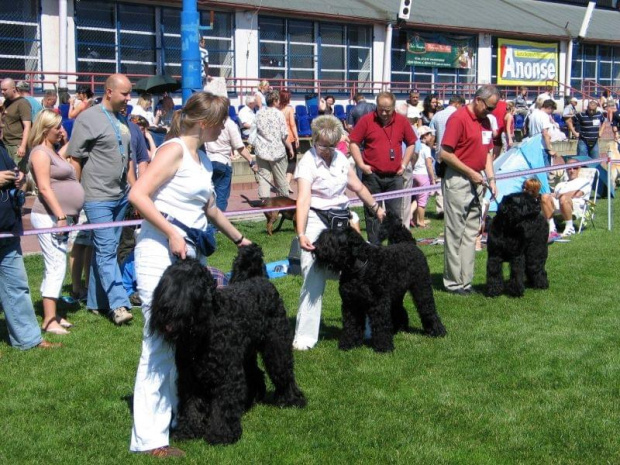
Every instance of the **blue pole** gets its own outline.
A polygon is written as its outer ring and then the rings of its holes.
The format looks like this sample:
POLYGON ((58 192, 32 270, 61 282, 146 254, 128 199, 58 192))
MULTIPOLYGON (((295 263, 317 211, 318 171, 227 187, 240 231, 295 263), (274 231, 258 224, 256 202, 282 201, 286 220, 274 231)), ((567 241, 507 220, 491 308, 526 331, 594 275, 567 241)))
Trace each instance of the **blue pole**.
POLYGON ((200 65, 201 66, 199 47, 199 37, 200 17, 197 8, 197 0, 183 0, 183 9, 181 13, 181 35, 182 47, 181 51, 182 73, 182 97, 184 105, 194 90, 202 88, 200 65))

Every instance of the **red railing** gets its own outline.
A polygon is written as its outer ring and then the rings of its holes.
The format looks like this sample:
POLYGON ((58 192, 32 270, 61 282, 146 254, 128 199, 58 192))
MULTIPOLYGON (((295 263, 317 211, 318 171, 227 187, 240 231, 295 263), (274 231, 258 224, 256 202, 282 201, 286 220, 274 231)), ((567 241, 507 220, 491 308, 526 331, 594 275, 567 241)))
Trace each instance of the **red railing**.
MULTIPOLYGON (((414 89, 418 90, 422 96, 432 93, 436 94, 440 100, 446 102, 453 94, 460 94, 466 99, 471 99, 481 83, 476 82, 466 83, 446 83, 379 81, 290 79, 281 78, 268 80, 274 89, 288 88, 293 94, 316 94, 320 97, 329 94, 335 94, 341 99, 344 93, 350 100, 357 92, 370 96, 375 95, 384 90, 389 90, 400 96, 407 94, 414 89)), ((45 71, 0 70, 0 77, 11 77, 16 80, 25 80, 30 83, 31 89, 39 89, 43 87, 58 87, 60 76, 66 76, 68 88, 72 90, 78 85, 88 85, 93 92, 101 91, 108 75, 104 73, 97 73, 45 71)), ((546 84, 555 86, 562 95, 578 95, 587 100, 595 97, 601 89, 608 90, 614 95, 620 94, 620 87, 607 87, 590 80, 584 81, 581 89, 573 88, 554 79, 546 84)), ((229 93, 240 97, 254 93, 262 78, 239 78, 234 77, 226 79, 229 93)), ((510 98, 517 95, 519 86, 496 86, 510 98)), ((144 74, 126 74, 132 82, 148 76, 144 74)), ((528 88, 535 94, 541 93, 545 86, 533 86, 528 88)))

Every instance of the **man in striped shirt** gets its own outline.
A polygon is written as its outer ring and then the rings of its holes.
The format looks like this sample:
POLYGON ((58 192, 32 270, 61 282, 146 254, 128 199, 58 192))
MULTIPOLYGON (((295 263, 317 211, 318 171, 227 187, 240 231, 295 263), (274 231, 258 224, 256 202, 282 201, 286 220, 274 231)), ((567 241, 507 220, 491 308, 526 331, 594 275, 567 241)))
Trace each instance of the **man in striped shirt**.
POLYGON ((579 128, 579 132, 575 134, 578 138, 577 156, 581 156, 585 155, 591 158, 599 158, 599 149, 598 140, 601 136, 603 129, 603 124, 605 121, 605 117, 602 113, 598 111, 598 101, 593 99, 588 102, 587 110, 577 114, 575 117, 576 122, 579 128))

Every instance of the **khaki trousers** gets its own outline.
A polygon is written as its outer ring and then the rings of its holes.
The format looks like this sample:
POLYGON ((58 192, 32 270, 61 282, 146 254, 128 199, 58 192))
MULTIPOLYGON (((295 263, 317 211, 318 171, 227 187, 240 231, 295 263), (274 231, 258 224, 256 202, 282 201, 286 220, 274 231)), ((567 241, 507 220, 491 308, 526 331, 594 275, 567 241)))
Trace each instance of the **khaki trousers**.
POLYGON ((473 280, 475 255, 475 241, 480 227, 482 186, 473 187, 469 179, 459 172, 448 167, 442 182, 442 189, 444 200, 445 224, 444 228, 445 244, 444 252, 445 256, 443 282, 446 290, 453 291, 470 288, 473 280))

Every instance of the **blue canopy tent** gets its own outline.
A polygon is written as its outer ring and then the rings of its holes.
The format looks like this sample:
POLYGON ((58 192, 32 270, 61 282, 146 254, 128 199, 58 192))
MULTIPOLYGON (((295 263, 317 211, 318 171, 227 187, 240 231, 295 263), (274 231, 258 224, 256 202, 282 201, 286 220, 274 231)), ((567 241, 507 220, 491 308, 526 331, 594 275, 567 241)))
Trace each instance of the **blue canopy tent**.
MULTIPOLYGON (((494 162, 494 170, 495 176, 520 171, 544 167, 548 165, 543 147, 542 135, 539 135, 526 139, 519 145, 512 148, 497 158, 494 162)), ((497 197, 497 202, 491 201, 489 211, 495 212, 497 209, 497 205, 505 195, 521 191, 523 182, 527 179, 534 176, 538 178, 541 183, 541 193, 550 193, 550 188, 547 177, 547 173, 541 173, 536 175, 526 175, 505 179, 497 180, 497 186, 499 193, 497 197)), ((490 193, 487 191, 486 198, 490 201, 490 193)))

